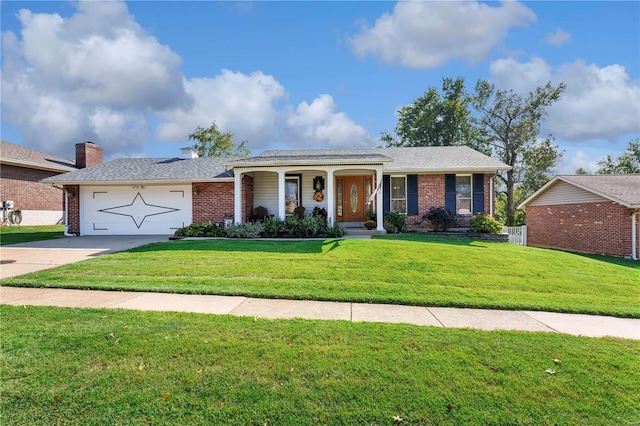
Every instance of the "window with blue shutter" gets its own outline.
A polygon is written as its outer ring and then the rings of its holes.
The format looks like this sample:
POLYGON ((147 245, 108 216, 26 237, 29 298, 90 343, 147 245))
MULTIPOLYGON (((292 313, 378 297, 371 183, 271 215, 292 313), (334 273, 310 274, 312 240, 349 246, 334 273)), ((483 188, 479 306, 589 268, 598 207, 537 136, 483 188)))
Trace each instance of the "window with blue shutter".
POLYGON ((409 174, 411 175, 407 175, 407 215, 418 215, 418 175, 414 174, 409 174))
POLYGON ((383 175, 383 188, 382 186, 383 194, 383 211, 385 212, 389 212, 390 210, 390 199, 391 201, 390 194, 391 187, 390 182, 390 176, 388 175, 383 175))

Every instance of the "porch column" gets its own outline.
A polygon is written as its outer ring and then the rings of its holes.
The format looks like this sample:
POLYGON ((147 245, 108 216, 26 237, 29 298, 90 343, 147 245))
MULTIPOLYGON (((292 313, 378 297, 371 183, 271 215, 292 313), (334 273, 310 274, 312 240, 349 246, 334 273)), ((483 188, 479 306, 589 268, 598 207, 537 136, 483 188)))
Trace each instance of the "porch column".
POLYGON ((242 223, 242 173, 235 169, 234 172, 234 223, 242 223))
POLYGON ((376 169, 376 185, 380 185, 375 189, 377 190, 376 205, 376 209, 377 225, 376 230, 380 231, 384 231, 384 227, 383 204, 383 172, 381 166, 376 169))
POLYGON ((280 219, 285 220, 286 215, 285 210, 285 172, 279 169, 278 174, 278 215, 280 219))
POLYGON ((326 179, 327 186, 326 184, 327 198, 327 214, 328 214, 327 218, 329 223, 334 224, 335 222, 335 209, 336 211, 334 192, 334 172, 331 168, 326 171, 327 174, 326 179))

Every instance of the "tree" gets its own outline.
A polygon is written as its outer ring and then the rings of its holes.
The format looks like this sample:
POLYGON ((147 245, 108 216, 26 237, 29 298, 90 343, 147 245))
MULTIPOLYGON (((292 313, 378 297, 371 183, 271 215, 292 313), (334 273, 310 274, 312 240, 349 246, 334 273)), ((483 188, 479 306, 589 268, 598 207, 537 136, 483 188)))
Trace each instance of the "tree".
POLYGON ((383 132, 380 140, 388 146, 409 147, 430 146, 468 145, 477 149, 483 150, 484 146, 480 140, 480 134, 471 122, 470 104, 471 98, 466 92, 463 78, 459 77, 454 80, 450 78, 443 78, 441 94, 436 88, 431 87, 411 105, 402 107, 399 113, 399 118, 395 130, 396 138, 387 132, 383 132))
POLYGON ((511 90, 496 90, 494 86, 483 80, 479 80, 476 86, 472 104, 478 114, 474 121, 487 139, 493 156, 512 167, 508 172, 497 175, 506 187, 507 207, 506 224, 513 227, 515 215, 515 202, 514 191, 517 183, 523 187, 523 197, 527 196, 533 191, 537 189, 549 179, 552 168, 556 166, 562 154, 551 135, 542 141, 538 140, 540 125, 547 115, 546 108, 559 99, 566 86, 562 83, 555 88, 550 82, 525 95, 515 93, 511 90))
POLYGON ((600 167, 597 171, 598 174, 635 174, 640 173, 640 138, 635 138, 637 139, 629 141, 626 151, 615 160, 609 155, 604 159, 597 162, 600 167))
POLYGON ((590 173, 583 168, 581 167, 575 171, 576 176, 577 175, 589 175, 590 173))
POLYGON ((230 132, 221 133, 214 121, 209 128, 203 128, 199 126, 190 134, 187 136, 189 140, 193 140, 197 141, 193 146, 200 157, 215 157, 238 156, 246 156, 250 155, 250 150, 246 147, 247 141, 243 141, 237 146, 233 141, 234 134, 230 132))

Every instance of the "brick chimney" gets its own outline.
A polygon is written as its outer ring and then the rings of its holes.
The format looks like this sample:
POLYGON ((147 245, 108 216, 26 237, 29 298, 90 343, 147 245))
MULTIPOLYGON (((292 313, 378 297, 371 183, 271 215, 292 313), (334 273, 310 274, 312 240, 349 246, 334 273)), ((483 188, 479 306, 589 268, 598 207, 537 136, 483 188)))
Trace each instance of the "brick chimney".
POLYGON ((75 144, 76 152, 76 167, 80 168, 84 168, 93 166, 99 164, 103 163, 103 148, 89 141, 84 141, 86 142, 75 144))

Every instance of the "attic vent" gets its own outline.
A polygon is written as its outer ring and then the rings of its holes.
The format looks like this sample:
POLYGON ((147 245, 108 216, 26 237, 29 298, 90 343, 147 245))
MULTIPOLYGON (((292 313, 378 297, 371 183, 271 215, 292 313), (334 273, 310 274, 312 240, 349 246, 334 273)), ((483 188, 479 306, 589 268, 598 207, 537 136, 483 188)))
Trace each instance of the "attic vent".
POLYGON ((181 148, 181 153, 179 158, 182 159, 190 159, 197 158, 199 157, 197 151, 191 147, 183 147, 185 148, 181 148))

